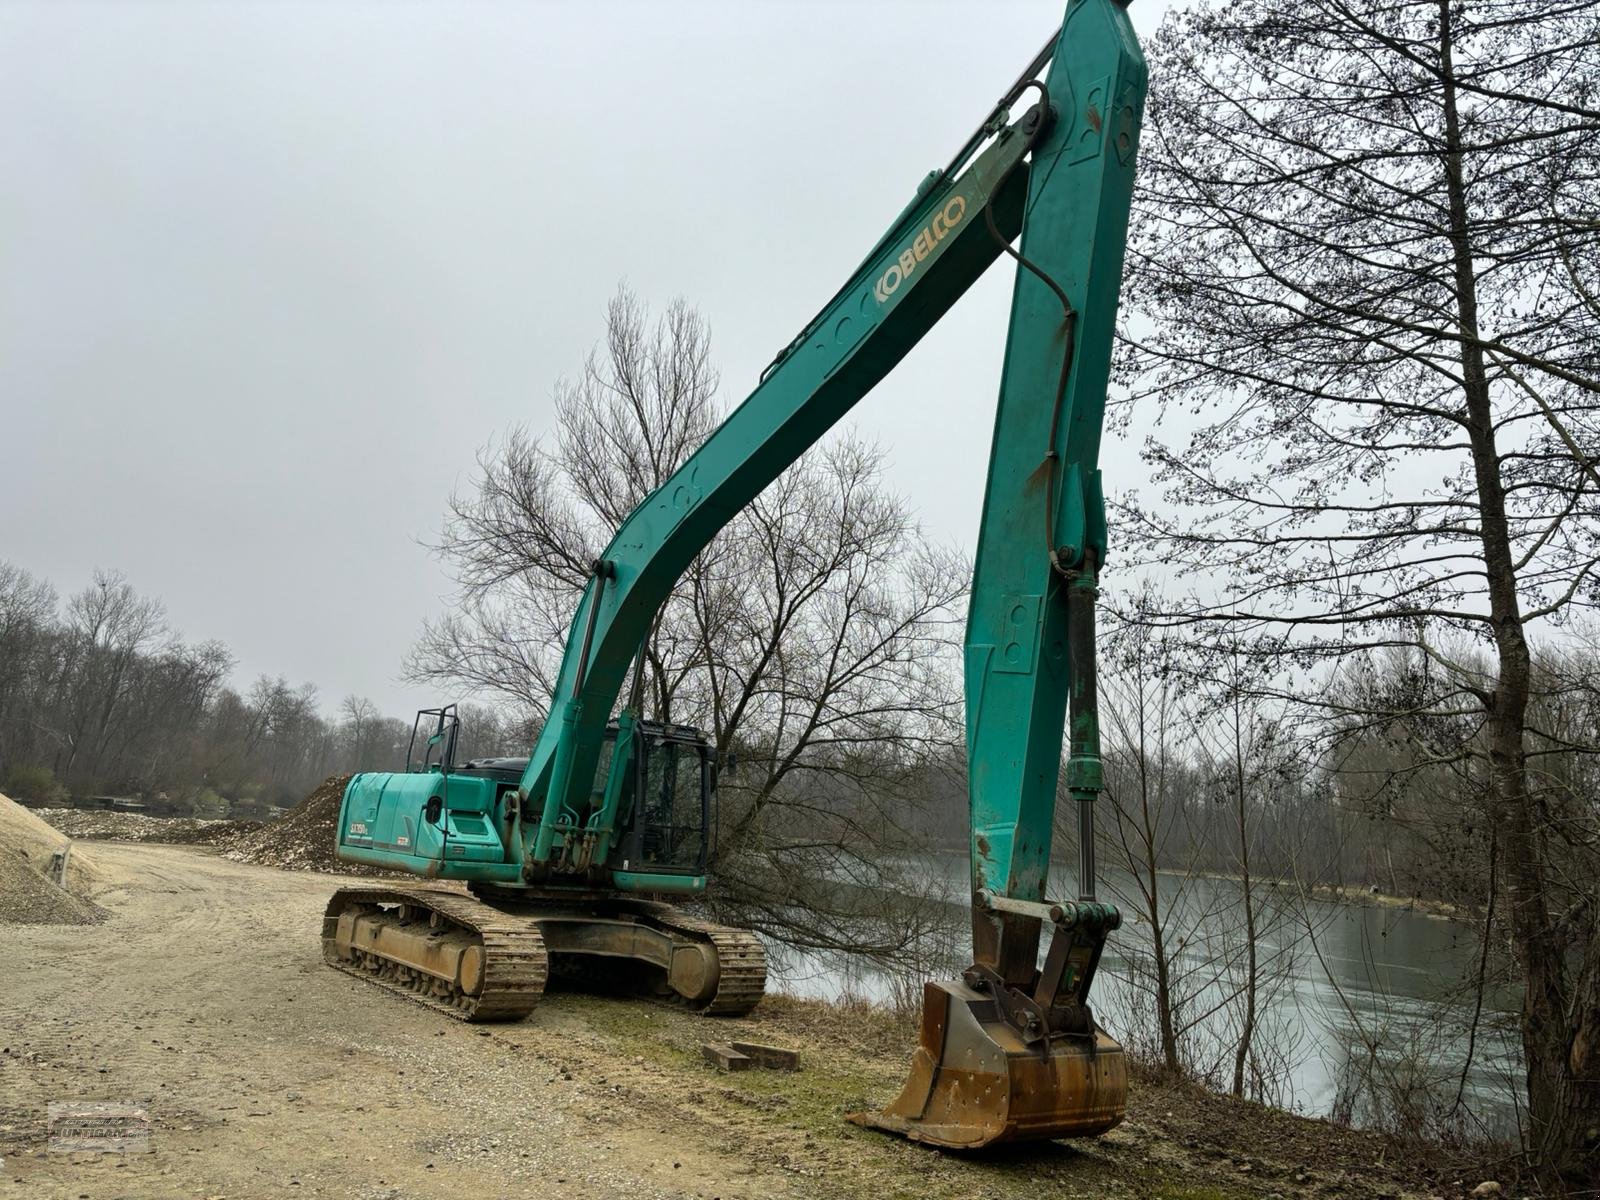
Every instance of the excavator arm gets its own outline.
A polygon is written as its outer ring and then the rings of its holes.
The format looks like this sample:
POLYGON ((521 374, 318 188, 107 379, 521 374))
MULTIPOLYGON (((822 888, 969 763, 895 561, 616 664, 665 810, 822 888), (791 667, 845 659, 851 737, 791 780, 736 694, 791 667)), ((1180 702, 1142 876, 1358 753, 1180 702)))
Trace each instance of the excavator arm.
MULTIPOLYGON (((603 861, 622 816, 594 793, 597 763, 620 690, 659 609, 682 573, 728 520, 839 421, 908 352, 997 257, 1010 255, 1017 265, 968 621, 964 662, 969 772, 974 961, 961 980, 926 984, 920 1045, 902 1094, 882 1111, 852 1116, 859 1123, 947 1147, 971 1148, 999 1141, 1101 1132, 1121 1121, 1127 1092, 1123 1053, 1095 1022, 1087 997, 1106 938, 1121 920, 1115 908, 1094 900, 1093 808, 1102 783, 1096 703, 1094 614, 1098 571, 1106 556, 1106 522, 1097 463, 1146 79, 1143 59, 1126 13, 1117 0, 1070 0, 1061 29, 945 171, 935 172, 841 290, 765 372, 758 387, 678 470, 625 521, 597 563, 571 628, 552 711, 521 781, 524 872, 603 861), (1071 728, 1064 783, 1079 812, 1078 899, 1054 903, 1046 896, 1065 726, 1071 728), (1052 938, 1041 968, 1038 945, 1047 927, 1052 938)), ((620 871, 617 886, 652 886, 620 871)))
MULTIPOLYGON (((599 560, 572 623, 551 712, 521 780, 523 863, 532 870, 583 847, 583 862, 604 861, 621 814, 592 805, 596 768, 620 690, 661 605, 689 564, 727 522, 843 417, 902 358, 997 258, 1007 253, 1019 259, 965 651, 974 895, 1043 901, 1068 693, 1080 696, 1068 781, 1086 806, 1098 787, 1098 738, 1093 726, 1092 624, 1073 638, 1069 609, 1090 613, 1095 571, 1105 552, 1105 523, 1096 464, 1145 79, 1143 60, 1125 10, 1113 0, 1072 0, 1060 30, 947 168, 934 173, 837 294, 768 368, 756 389, 681 467, 626 519, 599 560), (1033 78, 1046 60, 1051 66, 1043 83, 1033 78)), ((1032 971, 1041 925, 1038 915, 975 908, 976 958, 1009 979, 1032 971)))

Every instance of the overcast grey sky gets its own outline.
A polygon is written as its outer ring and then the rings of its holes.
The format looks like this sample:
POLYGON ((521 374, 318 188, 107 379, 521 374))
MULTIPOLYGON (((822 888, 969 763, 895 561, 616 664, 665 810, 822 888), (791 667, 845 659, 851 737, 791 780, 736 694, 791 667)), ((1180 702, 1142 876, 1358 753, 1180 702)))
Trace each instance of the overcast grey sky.
MULTIPOLYGON (((440 698, 399 681, 400 660, 425 617, 443 610, 449 582, 423 547, 453 486, 470 478, 476 448, 515 422, 548 429, 554 379, 579 369, 619 280, 656 305, 682 294, 710 319, 727 402, 742 398, 771 357, 842 281, 931 167, 942 164, 1061 18, 1062 0, 997 3, 487 4, 0 3, 0 555, 73 592, 99 567, 122 569, 139 590, 161 597, 186 638, 220 638, 238 655, 237 684, 264 672, 319 684, 326 708, 350 691, 370 696, 394 714, 440 698)), ((917 508, 930 537, 973 544, 1003 338, 1009 271, 998 266, 856 412, 854 427, 888 447, 892 482, 917 508)), ((1135 25, 1148 37, 1166 4, 1134 3, 1135 25)), ((1130 448, 1107 443, 1107 465, 1132 462, 1130 448)))

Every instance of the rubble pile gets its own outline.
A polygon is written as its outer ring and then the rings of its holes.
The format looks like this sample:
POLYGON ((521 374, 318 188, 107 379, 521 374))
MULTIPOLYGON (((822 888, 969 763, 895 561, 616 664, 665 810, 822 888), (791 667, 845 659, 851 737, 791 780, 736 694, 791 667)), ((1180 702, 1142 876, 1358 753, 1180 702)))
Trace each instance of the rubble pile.
POLYGON ((344 792, 351 775, 331 776, 281 818, 229 839, 223 847, 223 856, 235 861, 273 866, 293 870, 320 871, 365 875, 388 874, 380 870, 342 861, 336 855, 337 823, 344 792))
POLYGON ((37 809, 37 814, 57 829, 73 838, 134 842, 157 842, 175 844, 199 844, 224 842, 236 835, 259 827, 260 822, 252 822, 181 817, 156 817, 143 814, 93 809, 65 808, 37 809))

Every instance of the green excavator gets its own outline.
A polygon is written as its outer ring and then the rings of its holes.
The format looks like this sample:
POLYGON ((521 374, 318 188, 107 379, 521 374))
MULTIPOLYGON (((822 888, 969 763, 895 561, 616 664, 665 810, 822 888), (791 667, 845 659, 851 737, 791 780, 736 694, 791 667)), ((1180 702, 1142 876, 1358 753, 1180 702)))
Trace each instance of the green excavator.
POLYGON ((534 1008, 552 969, 718 1014, 747 1014, 765 990, 765 953, 754 935, 696 918, 669 901, 703 893, 716 763, 700 731, 643 720, 635 702, 617 703, 658 611, 683 571, 728 521, 866 395, 998 257, 1015 259, 1016 271, 966 637, 964 670, 969 775, 973 963, 959 980, 926 983, 919 1046, 900 1097, 852 1121, 945 1148, 1104 1132, 1123 1119, 1127 1082, 1123 1051, 1094 1020, 1088 993, 1118 910, 1095 898, 1094 807, 1101 784, 1095 665, 1095 605, 1107 538, 1098 456, 1147 71, 1125 8, 1115 0, 1069 0, 1062 26, 949 163, 931 174, 847 282, 764 371, 756 389, 676 472, 627 517, 594 567, 573 619, 547 721, 528 758, 454 762, 459 723, 449 707, 421 714, 407 771, 354 776, 343 799, 338 832, 340 858, 445 882, 343 887, 328 903, 321 936, 328 963, 463 1020, 516 1020, 534 1008), (1078 897, 1048 896, 1052 827, 1062 775, 1078 816, 1078 897))

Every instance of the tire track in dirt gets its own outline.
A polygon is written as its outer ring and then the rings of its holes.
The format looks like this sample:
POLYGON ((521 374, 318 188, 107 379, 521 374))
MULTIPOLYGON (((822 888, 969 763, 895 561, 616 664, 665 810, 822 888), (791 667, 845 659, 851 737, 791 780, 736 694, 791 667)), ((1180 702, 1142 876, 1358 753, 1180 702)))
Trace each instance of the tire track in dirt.
POLYGON ((743 1166, 700 1155, 679 1129, 634 1136, 612 1093, 602 1105, 572 1087, 539 1047, 530 1055, 484 1037, 329 970, 321 962, 317 937, 322 906, 340 879, 237 864, 190 848, 100 844, 114 916, 103 925, 83 928, 17 927, 22 969, 14 1005, 24 1016, 13 1047, 0 1054, 0 1148, 7 1175, 48 1194, 97 1194, 93 1184, 151 1186, 150 1194, 257 1195, 293 1187, 333 1195, 430 1195, 472 1189, 485 1195, 684 1196, 775 1196, 789 1193, 738 1175, 743 1166), (154 1119, 154 1155, 69 1159, 43 1152, 45 1104, 52 1099, 149 1099, 154 1119))
POLYGON ((770 997, 745 1019, 715 1019, 641 1002, 552 993, 524 1023, 466 1027, 322 965, 319 916, 341 877, 238 864, 196 847, 95 843, 111 919, 95 926, 5 926, 7 1031, 0 1035, 0 1181, 30 1196, 323 1196, 371 1200, 460 1195, 618 1200, 787 1200, 800 1197, 1103 1197, 1107 1200, 1229 1200, 1290 1195, 1305 1200, 1417 1193, 1459 1197, 1461 1189, 1418 1185, 1419 1172, 1386 1163, 1383 1139, 1168 1085, 1135 1088, 1129 1122, 1100 1140, 1014 1148, 1004 1156, 952 1157, 843 1123, 844 1112, 888 1099, 904 1078, 911 1036, 883 1016, 770 997), (44 1152, 44 1106, 49 1099, 151 1099, 154 1154, 61 1157, 44 1152), (804 1071, 720 1075, 700 1059, 701 1042, 738 1036, 799 1048, 804 1071))

